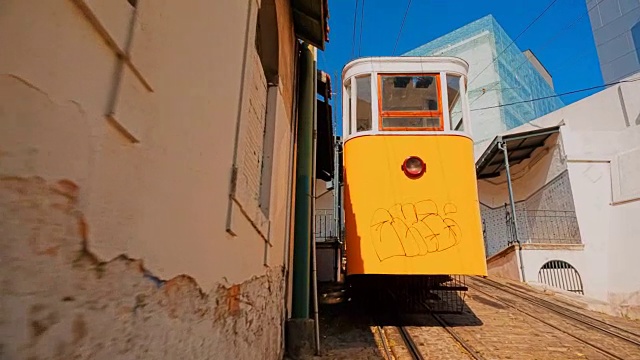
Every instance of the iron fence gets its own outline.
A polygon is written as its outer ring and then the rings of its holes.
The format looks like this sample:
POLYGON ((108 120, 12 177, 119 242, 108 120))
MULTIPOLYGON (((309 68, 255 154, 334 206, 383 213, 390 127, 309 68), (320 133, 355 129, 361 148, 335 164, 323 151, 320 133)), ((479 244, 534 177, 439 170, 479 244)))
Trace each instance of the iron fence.
POLYGON ((333 210, 324 210, 316 209, 315 212, 315 221, 314 238, 318 241, 329 241, 334 240, 338 238, 336 228, 336 222, 333 210))
POLYGON ((575 293, 584 295, 583 285, 579 272, 570 264, 561 260, 551 260, 544 264, 539 271, 538 276, 538 281, 547 285, 575 293))
MULTIPOLYGON (((581 244, 581 240, 578 223, 576 216, 575 211, 545 210, 528 210, 516 210, 516 219, 518 227, 518 237, 522 243, 543 244, 581 244)), ((516 241, 516 232, 513 220, 511 218, 509 210, 505 208, 506 213, 507 237, 511 243, 516 241)))

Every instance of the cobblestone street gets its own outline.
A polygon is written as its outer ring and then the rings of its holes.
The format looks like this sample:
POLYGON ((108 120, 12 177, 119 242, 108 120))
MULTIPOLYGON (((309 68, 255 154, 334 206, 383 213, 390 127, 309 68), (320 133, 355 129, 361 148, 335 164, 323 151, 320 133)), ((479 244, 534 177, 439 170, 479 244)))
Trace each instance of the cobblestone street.
MULTIPOLYGON (((507 285, 537 299, 541 298, 552 304, 558 304, 590 319, 596 319, 610 325, 611 332, 626 334, 627 340, 612 335, 564 317, 500 290, 491 291, 490 287, 482 281, 472 278, 467 280, 469 290, 465 298, 465 308, 462 314, 443 314, 439 317, 446 322, 450 330, 454 333, 482 359, 640 359, 640 346, 632 342, 640 340, 640 322, 581 309, 562 301, 561 297, 543 293, 526 285, 518 284, 507 285)), ((371 314, 367 314, 360 306, 343 298, 339 289, 334 287, 321 296, 320 318, 322 353, 314 358, 341 359, 379 359, 386 358, 383 342, 394 359, 413 359, 398 327, 383 324, 381 333, 371 314)), ((400 321, 425 359, 474 359, 458 341, 430 315, 412 315, 400 321)))

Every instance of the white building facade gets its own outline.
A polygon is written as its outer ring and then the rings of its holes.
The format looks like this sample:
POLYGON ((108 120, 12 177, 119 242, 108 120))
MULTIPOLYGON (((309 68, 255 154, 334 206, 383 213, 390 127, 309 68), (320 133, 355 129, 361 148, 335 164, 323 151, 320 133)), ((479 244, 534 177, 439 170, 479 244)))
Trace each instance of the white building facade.
POLYGON ((640 312, 640 266, 636 258, 640 251, 640 152, 640 78, 605 90, 512 130, 480 145, 484 152, 476 153, 479 178, 478 185, 484 225, 490 274, 536 283, 542 283, 606 302, 619 314, 637 317, 640 312), (506 143, 516 212, 515 232, 504 165, 504 153, 496 147, 499 142, 506 143))

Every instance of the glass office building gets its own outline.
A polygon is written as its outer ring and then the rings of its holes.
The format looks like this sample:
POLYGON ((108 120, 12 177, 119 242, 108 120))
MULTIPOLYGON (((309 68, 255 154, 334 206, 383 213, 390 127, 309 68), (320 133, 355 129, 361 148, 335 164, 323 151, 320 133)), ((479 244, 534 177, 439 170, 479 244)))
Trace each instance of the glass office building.
POLYGON ((628 77, 640 72, 640 0, 586 0, 589 15, 604 83, 611 83, 628 77))
POLYGON ((541 64, 530 51, 522 52, 492 16, 488 15, 439 38, 406 53, 402 56, 452 56, 461 58, 469 62, 469 96, 472 113, 472 130, 475 143, 489 139, 506 130, 514 128, 560 108, 565 104, 557 97, 536 101, 529 100, 555 95, 551 77, 541 64))

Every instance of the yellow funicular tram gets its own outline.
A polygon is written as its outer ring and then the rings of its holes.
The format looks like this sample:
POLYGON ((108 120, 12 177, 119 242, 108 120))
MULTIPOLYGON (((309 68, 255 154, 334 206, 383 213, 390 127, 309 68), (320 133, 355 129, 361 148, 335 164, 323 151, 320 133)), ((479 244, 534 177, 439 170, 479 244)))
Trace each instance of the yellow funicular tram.
POLYGON ((354 60, 345 66, 342 75, 345 245, 347 261, 347 280, 358 294, 377 295, 388 294, 395 298, 414 299, 421 303, 432 301, 431 310, 436 311, 437 303, 454 292, 465 291, 464 275, 487 275, 471 135, 469 103, 466 89, 468 65, 463 59, 448 57, 374 57, 354 60))

